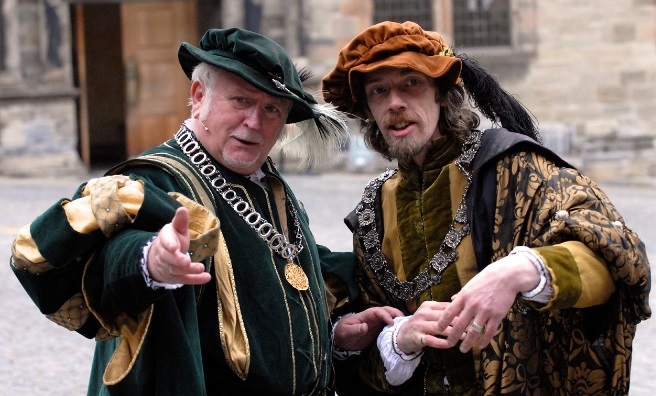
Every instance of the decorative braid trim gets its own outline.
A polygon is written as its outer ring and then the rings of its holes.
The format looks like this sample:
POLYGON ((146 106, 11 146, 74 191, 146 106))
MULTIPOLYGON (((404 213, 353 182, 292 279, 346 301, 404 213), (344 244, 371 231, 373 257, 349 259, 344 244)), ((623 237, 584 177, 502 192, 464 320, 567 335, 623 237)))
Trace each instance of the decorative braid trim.
POLYGON ((472 181, 472 163, 481 143, 482 131, 473 130, 463 145, 463 151, 455 163, 467 180, 467 184, 465 188, 458 208, 447 233, 438 251, 431 259, 428 266, 412 280, 404 281, 399 280, 391 270, 381 250, 381 244, 376 223, 374 204, 378 193, 385 182, 397 173, 398 169, 388 170, 373 180, 365 187, 362 199, 356 210, 359 226, 357 231, 359 238, 363 241, 365 261, 372 269, 379 284, 387 291, 400 299, 409 300, 417 298, 419 294, 431 286, 441 283, 441 275, 446 268, 457 260, 458 254, 456 250, 463 238, 471 232, 467 217, 466 197, 472 181))

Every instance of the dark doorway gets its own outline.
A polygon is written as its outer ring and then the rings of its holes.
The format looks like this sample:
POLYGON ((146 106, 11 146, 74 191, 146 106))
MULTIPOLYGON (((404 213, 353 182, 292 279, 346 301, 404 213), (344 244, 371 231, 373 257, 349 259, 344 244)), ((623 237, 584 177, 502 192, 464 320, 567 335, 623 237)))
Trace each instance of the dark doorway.
POLYGON ((113 4, 90 4, 84 6, 84 31, 86 44, 85 48, 88 112, 90 162, 92 167, 108 165, 125 159, 125 75, 122 59, 120 4, 113 4))
POLYGON ((76 68, 75 77, 80 90, 79 119, 80 154, 88 168, 105 168, 167 140, 189 113, 187 104, 189 81, 180 70, 177 59, 177 47, 182 40, 197 44, 201 33, 199 28, 219 27, 221 2, 213 0, 187 1, 181 0, 106 2, 80 1, 72 5, 75 38, 76 68))

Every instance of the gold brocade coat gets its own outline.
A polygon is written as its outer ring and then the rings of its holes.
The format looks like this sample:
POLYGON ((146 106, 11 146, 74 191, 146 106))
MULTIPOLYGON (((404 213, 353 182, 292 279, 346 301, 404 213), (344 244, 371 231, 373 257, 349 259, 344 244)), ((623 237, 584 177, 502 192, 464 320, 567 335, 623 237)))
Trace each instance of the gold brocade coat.
MULTIPOLYGON (((563 395, 628 394, 632 347, 637 324, 651 315, 648 299, 651 283, 649 265, 642 242, 628 226, 607 197, 594 182, 530 139, 504 130, 487 130, 473 166, 473 179, 467 199, 468 217, 473 232, 459 244, 459 260, 444 271, 442 283, 431 287, 415 300, 402 300, 380 287, 361 249, 364 242, 355 231, 360 263, 357 274, 364 306, 393 305, 411 314, 426 298, 445 301, 485 265, 505 257, 516 246, 530 246, 542 257, 552 278, 553 298, 546 304, 531 303, 518 298, 487 348, 465 355, 444 350, 425 353, 412 378, 398 387, 392 387, 385 381, 384 370, 376 345, 346 364, 356 374, 340 385, 345 395, 356 389, 359 395, 392 392, 407 394, 563 395), (448 377, 450 388, 444 386, 443 376, 448 377), (451 379, 454 370, 463 377, 451 379), (473 373, 470 380, 466 374, 469 370, 473 373), (362 382, 370 389, 361 389, 362 382)), ((398 174, 385 182, 380 190, 376 210, 381 222, 378 229, 383 251, 392 272, 408 279, 425 267, 444 237, 451 219, 425 209, 412 213, 413 205, 428 207, 425 201, 447 202, 453 212, 458 205, 457 191, 463 191, 463 177, 454 177, 454 164, 435 164, 441 157, 429 154, 428 159, 434 161, 419 169, 400 169, 398 174), (404 176, 422 180, 420 191, 415 195, 403 191, 404 176), (427 233, 415 233, 409 224, 420 225, 427 233), (380 229, 395 223, 397 230, 380 229), (424 260, 413 260, 414 255, 427 256, 424 260), (385 213, 392 206, 396 213, 385 213), (429 242, 435 235, 438 242, 429 242)), ((358 229, 357 220, 352 215, 346 220, 358 229)))

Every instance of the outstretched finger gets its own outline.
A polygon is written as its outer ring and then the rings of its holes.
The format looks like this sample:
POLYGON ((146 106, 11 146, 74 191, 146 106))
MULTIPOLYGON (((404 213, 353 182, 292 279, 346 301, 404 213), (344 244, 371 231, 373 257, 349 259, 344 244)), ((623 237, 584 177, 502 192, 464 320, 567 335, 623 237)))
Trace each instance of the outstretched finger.
POLYGON ((191 285, 198 285, 207 283, 211 280, 211 276, 208 272, 203 272, 199 274, 187 274, 179 276, 177 280, 179 283, 191 285))
POLYGON ((421 345, 437 349, 447 349, 451 348, 451 347, 445 338, 438 337, 431 335, 420 335, 420 343, 421 345))
POLYGON ((176 211, 171 223, 174 230, 178 235, 178 239, 180 242, 180 252, 186 253, 189 247, 189 237, 188 233, 189 221, 189 214, 188 210, 184 207, 179 207, 176 211))

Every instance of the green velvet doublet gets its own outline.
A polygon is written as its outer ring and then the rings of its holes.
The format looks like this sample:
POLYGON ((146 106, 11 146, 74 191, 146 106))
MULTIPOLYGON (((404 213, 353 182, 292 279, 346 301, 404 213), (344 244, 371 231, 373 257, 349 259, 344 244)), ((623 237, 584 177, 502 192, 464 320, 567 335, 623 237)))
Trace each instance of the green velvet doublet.
MULTIPOLYGON (((82 292, 88 301, 87 315, 75 329, 97 341, 88 395, 110 395, 323 394, 332 387, 333 377, 329 315, 331 308, 326 295, 344 297, 356 292, 355 286, 345 287, 351 281, 355 256, 351 253, 334 253, 316 244, 308 226, 307 215, 269 158, 262 169, 269 179, 279 179, 287 197, 286 213, 292 241, 298 244, 296 226, 300 227, 303 248, 298 260, 309 281, 309 290, 297 290, 286 281, 284 271, 287 261, 272 251, 250 226, 227 204, 183 153, 175 140, 170 141, 110 170, 107 175, 126 175, 144 185, 143 202, 136 215, 123 229, 106 239, 98 231, 89 236, 70 232, 59 239, 65 241, 75 240, 76 250, 45 252, 46 260, 56 264, 46 274, 49 280, 60 279, 67 282, 57 285, 21 270, 17 258, 14 271, 44 314, 51 315, 82 292), (172 217, 180 202, 171 196, 178 193, 203 206, 218 219, 219 238, 213 241, 219 251, 202 261, 213 278, 207 285, 183 286, 176 290, 152 289, 146 285, 139 265, 143 248, 172 217), (339 289, 326 291, 324 277, 330 278, 339 289), (218 273, 227 274, 226 279, 217 279, 218 273), (71 256, 62 261, 56 255, 71 256)), ((282 233, 273 192, 213 162, 233 190, 282 233)), ((69 226, 58 208, 64 203, 57 203, 52 210, 58 217, 46 215, 30 226, 36 246, 49 246, 46 240, 54 237, 39 234, 39 227, 50 218, 53 229, 69 226)))
MULTIPOLYGON (((430 260, 438 251, 443 242, 452 220, 451 181, 449 177, 449 165, 453 163, 460 153, 462 146, 456 139, 446 136, 434 140, 422 167, 417 167, 414 163, 406 165, 399 165, 399 181, 395 193, 397 213, 383 213, 384 217, 396 215, 402 262, 406 279, 411 280, 421 271, 425 270, 430 260)), ((446 392, 443 379, 447 377, 451 388, 457 394, 466 394, 467 390, 477 389, 472 354, 462 354, 456 348, 443 350, 426 349, 421 365, 417 370, 416 380, 409 381, 421 383, 426 390, 446 392)), ((425 290, 409 308, 412 312, 424 301, 449 301, 462 287, 455 265, 449 265, 441 275, 441 282, 425 290)))
MULTIPOLYGON (((388 181, 395 187, 390 187, 387 194, 381 191, 382 207, 389 207, 383 202, 388 198, 395 201, 396 212, 382 211, 382 218, 393 216, 392 222, 398 230, 383 230, 383 241, 390 240, 389 246, 400 251, 395 256, 393 251, 386 251, 384 241, 382 250, 392 267, 401 272, 406 280, 412 280, 429 265, 429 260, 439 251, 453 218, 451 192, 450 169, 463 148, 460 142, 453 138, 444 136, 434 140, 421 168, 413 164, 400 164, 398 173, 388 181), (392 257, 398 257, 400 252, 401 262, 394 262, 392 257), (395 236, 387 237, 388 232, 392 232, 395 236), (396 269, 401 265, 403 270, 396 269)), ((457 394, 474 394, 477 387, 472 353, 462 354, 457 349, 425 350, 420 364, 412 378, 399 387, 392 387, 384 381, 385 370, 377 348, 371 348, 365 352, 366 359, 373 362, 371 377, 366 377, 365 382, 383 392, 400 392, 405 394, 448 393, 443 380, 448 377, 450 389, 457 394)), ((447 266, 441 275, 441 282, 426 289, 415 300, 402 300, 391 297, 380 305, 389 304, 411 314, 424 301, 447 301, 461 289, 462 283, 455 264, 447 266)), ((364 292, 365 299, 372 297, 370 292, 364 292)), ((361 369, 361 373, 367 376, 367 370, 361 369)), ((378 301, 369 301, 370 304, 378 305, 378 301)), ((370 274, 361 277, 372 278, 370 274)), ((390 220, 383 220, 388 225, 390 220)))

